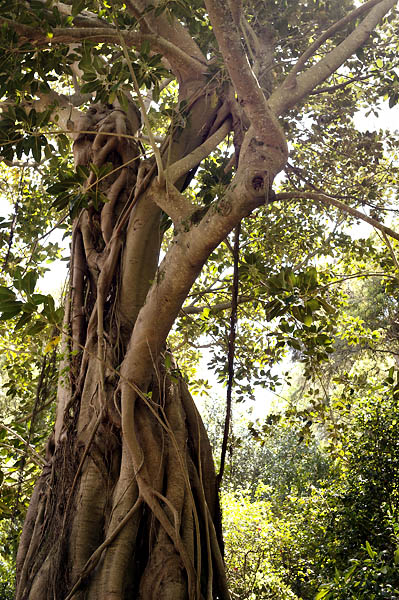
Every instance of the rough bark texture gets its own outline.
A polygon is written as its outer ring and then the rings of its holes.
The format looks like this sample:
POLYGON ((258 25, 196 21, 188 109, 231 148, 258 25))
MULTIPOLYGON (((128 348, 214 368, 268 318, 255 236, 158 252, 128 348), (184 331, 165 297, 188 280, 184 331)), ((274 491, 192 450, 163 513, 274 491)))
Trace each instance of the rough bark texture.
POLYGON ((30 506, 18 554, 18 599, 113 598, 162 598, 166 599, 228 597, 223 568, 219 505, 211 451, 202 422, 186 386, 175 368, 172 376, 162 365, 166 350, 154 359, 139 390, 124 372, 123 362, 136 320, 157 270, 160 245, 160 210, 145 193, 135 202, 134 190, 138 171, 140 148, 132 136, 135 132, 122 110, 97 105, 88 110, 78 128, 92 133, 79 135, 74 143, 75 163, 79 165, 112 163, 114 172, 99 183, 92 174, 85 187, 107 195, 107 203, 91 201, 75 221, 73 236, 70 295, 67 304, 64 341, 64 371, 60 388, 54 451, 40 479, 30 506))

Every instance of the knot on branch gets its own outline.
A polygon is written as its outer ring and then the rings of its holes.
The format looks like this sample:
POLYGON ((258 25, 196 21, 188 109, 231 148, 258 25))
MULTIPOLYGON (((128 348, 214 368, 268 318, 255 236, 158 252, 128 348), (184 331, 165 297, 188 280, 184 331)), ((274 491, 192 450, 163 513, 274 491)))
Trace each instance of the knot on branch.
POLYGON ((264 190, 264 178, 262 175, 258 174, 254 176, 252 180, 252 185, 253 189, 257 192, 264 190))
POLYGON ((268 171, 261 169, 263 170, 253 170, 248 172, 247 175, 246 188, 249 193, 251 197, 257 200, 261 199, 266 202, 270 185, 270 177, 268 171))

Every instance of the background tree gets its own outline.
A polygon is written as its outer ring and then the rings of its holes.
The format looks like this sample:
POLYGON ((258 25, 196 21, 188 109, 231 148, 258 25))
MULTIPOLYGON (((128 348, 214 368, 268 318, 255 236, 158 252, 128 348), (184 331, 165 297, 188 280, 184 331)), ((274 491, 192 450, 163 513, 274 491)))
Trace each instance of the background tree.
MULTIPOLYGON (((355 9, 352 3, 292 2, 150 2, 131 0, 126 4, 3 3, 1 20, 3 57, 0 85, 5 104, 0 128, 2 157, 10 167, 22 168, 28 155, 35 161, 31 190, 46 182, 61 223, 72 220, 70 280, 63 317, 50 298, 33 293, 36 280, 29 257, 21 266, 18 257, 4 259, 9 278, 1 289, 2 315, 31 336, 50 325, 55 346, 60 331, 62 352, 55 431, 47 446, 47 462, 32 497, 19 547, 17 598, 217 598, 229 597, 222 556, 217 480, 206 432, 165 340, 183 308, 183 318, 176 335, 186 340, 204 333, 217 337, 220 350, 213 360, 222 379, 226 373, 224 319, 208 320, 209 314, 226 308, 226 285, 230 283, 229 259, 219 246, 240 221, 262 206, 255 219, 244 223, 241 235, 246 242, 239 270, 242 285, 240 302, 252 302, 258 319, 278 320, 275 332, 262 327, 248 340, 248 320, 244 311, 242 335, 249 343, 236 372, 243 393, 250 393, 253 380, 272 380, 269 358, 287 346, 304 351, 311 369, 312 359, 323 360, 332 348, 331 310, 309 258, 329 252, 337 239, 330 223, 332 204, 358 217, 353 205, 374 200, 376 218, 385 210, 382 198, 394 185, 378 136, 357 137, 350 119, 360 102, 372 102, 386 94, 396 103, 394 30, 395 0, 370 0, 355 9), (308 223, 298 231, 298 216, 303 210, 304 199, 316 200, 329 208, 310 210, 308 223), (275 177, 285 167, 288 183, 277 197, 271 188, 275 177), (231 131, 234 156, 222 143, 231 131), (291 162, 287 163, 287 139, 293 146, 291 162), (73 140, 74 170, 70 161, 69 137, 73 140), (373 198, 364 199, 364 187, 373 191, 373 198), (182 307, 189 294, 197 294, 188 306, 182 307), (145 136, 137 140, 142 119, 145 136)), ((369 218, 375 226, 395 236, 388 228, 369 218)))

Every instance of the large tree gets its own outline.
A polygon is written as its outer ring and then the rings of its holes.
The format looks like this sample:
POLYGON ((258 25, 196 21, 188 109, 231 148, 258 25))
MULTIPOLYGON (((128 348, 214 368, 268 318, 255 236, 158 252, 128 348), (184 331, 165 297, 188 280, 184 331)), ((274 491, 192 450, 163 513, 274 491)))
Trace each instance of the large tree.
MULTIPOLYGON (((209 260, 217 271, 215 250, 242 220, 261 207, 274 207, 272 212, 264 212, 260 226, 253 220, 246 230, 268 228, 271 238, 285 230, 289 253, 313 248, 312 228, 302 231, 303 246, 290 239, 289 231, 300 211, 300 203, 284 221, 285 199, 314 199, 360 215, 341 201, 344 187, 353 203, 360 201, 366 175, 358 176, 371 159, 379 160, 379 140, 372 138, 355 151, 348 142, 338 149, 331 136, 344 137, 359 98, 366 103, 385 93, 396 103, 396 80, 380 70, 382 51, 388 64, 394 67, 394 0, 370 0, 358 6, 350 0, 338 2, 184 0, 111 2, 6 2, 1 7, 2 68, 0 82, 4 104, 1 131, 2 157, 9 166, 21 165, 31 153, 38 169, 61 177, 48 189, 56 198, 54 205, 72 218, 70 277, 61 332, 61 358, 55 430, 47 446, 47 463, 33 493, 20 542, 17 564, 17 599, 171 599, 229 598, 223 562, 217 479, 206 431, 166 341, 191 289, 209 260), (272 186, 276 175, 286 167, 290 185, 277 196, 272 186), (222 160, 219 147, 231 134, 230 160, 222 160), (76 174, 68 167, 68 138, 72 140, 76 174), (332 150, 340 153, 339 174, 334 168, 332 150), (296 164, 288 165, 288 141, 296 164), (320 131, 334 123, 324 141, 320 131), (55 157, 54 139, 58 141, 61 159, 55 157)), ((260 284, 277 295, 267 306, 269 318, 284 314, 292 303, 295 318, 309 328, 312 310, 329 310, 323 299, 310 298, 314 271, 301 278, 285 269, 267 285, 267 257, 259 270, 260 284), (305 292, 292 300, 289 287, 305 292)), ((32 279, 21 271, 19 291, 27 297, 25 304, 3 288, 3 316, 12 318, 22 310, 19 328, 29 321, 36 305, 44 304, 43 316, 57 327, 57 312, 48 300, 31 292, 32 279)), ((243 265, 243 275, 260 264, 261 244, 243 265)), ((308 339, 309 351, 317 354, 314 341, 327 339, 313 334, 308 339)), ((184 314, 202 311, 202 307, 189 306, 184 314)), ((254 298, 243 295, 238 302, 254 298)))

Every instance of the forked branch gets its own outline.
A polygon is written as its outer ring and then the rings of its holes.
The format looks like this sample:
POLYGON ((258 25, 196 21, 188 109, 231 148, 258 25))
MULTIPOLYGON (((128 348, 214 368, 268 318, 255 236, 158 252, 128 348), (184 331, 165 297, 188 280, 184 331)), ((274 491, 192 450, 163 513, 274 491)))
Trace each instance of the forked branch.
POLYGON ((287 88, 295 87, 295 83, 296 75, 301 71, 302 71, 306 63, 328 39, 332 37, 332 35, 343 28, 347 24, 362 15, 373 7, 381 2, 381 0, 370 0, 352 11, 347 15, 335 23, 320 35, 307 49, 300 57, 287 77, 283 85, 287 88))
POLYGON ((397 2, 397 0, 380 0, 369 12, 358 26, 343 42, 326 54, 326 56, 296 78, 294 89, 289 83, 289 91, 287 88, 286 82, 279 86, 273 93, 269 100, 270 107, 275 115, 281 115, 294 106, 334 72, 353 54, 366 42, 371 33, 389 11, 397 2))

